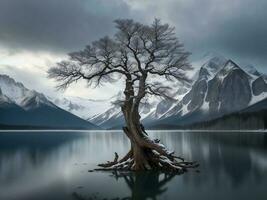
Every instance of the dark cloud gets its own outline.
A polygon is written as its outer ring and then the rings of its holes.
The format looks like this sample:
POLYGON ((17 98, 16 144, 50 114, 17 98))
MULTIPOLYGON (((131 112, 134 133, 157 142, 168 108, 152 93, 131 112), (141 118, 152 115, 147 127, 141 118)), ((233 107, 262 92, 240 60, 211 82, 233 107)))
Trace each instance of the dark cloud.
POLYGON ((178 3, 169 7, 170 19, 177 25, 177 29, 185 43, 194 52, 199 52, 214 51, 219 52, 231 58, 241 61, 253 63, 266 71, 267 67, 267 11, 267 1, 265 0, 214 0, 205 0, 195 1, 189 0, 182 6, 178 3))
POLYGON ((263 71, 267 66, 267 11, 267 0, 159 0, 155 1, 135 0, 45 0, 0 0, 0 42, 9 48, 26 48, 40 50, 61 51, 65 52, 79 48, 103 35, 112 33, 114 30, 112 21, 117 18, 127 18, 132 17, 142 22, 147 22, 156 17, 157 17, 176 26, 177 33, 187 48, 193 52, 193 58, 203 54, 209 51, 215 51, 225 55, 230 58, 252 63, 258 65, 263 71))
POLYGON ((101 0, 24 0, 0 0, 0 43, 5 46, 11 48, 21 48, 41 50, 72 50, 80 47, 99 37, 112 32, 113 28, 112 21, 119 17, 125 17, 128 9, 126 5, 119 0, 111 0, 109 1, 101 0))

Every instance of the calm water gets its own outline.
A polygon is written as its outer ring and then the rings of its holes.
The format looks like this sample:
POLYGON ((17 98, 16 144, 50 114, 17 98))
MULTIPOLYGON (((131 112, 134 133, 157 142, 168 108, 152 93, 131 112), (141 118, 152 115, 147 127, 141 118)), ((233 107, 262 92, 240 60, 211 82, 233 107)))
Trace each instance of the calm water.
POLYGON ((167 132, 150 132, 150 136, 158 138, 171 149, 175 150, 177 155, 181 155, 190 160, 197 160, 200 164, 200 174, 193 170, 181 176, 167 176, 156 173, 140 173, 116 174, 108 172, 87 172, 96 167, 97 163, 113 159, 115 150, 120 156, 127 151, 129 147, 128 139, 119 132, 42 132, 2 133, 0 135, 0 200, 49 200, 53 199, 62 200, 105 199, 182 199, 203 200, 210 199, 223 200, 227 199, 260 200, 267 200, 267 133, 211 133, 167 132))

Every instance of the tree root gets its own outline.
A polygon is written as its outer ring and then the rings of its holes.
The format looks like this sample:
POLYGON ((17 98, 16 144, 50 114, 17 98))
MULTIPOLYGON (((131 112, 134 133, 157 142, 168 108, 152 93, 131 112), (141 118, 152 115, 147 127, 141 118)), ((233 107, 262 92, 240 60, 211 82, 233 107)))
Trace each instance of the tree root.
POLYGON ((154 145, 159 145, 161 148, 161 153, 163 148, 165 151, 164 155, 163 155, 155 150, 156 149, 146 148, 142 149, 142 153, 140 157, 140 155, 134 155, 132 148, 120 161, 118 155, 115 151, 115 156, 114 161, 109 162, 97 165, 102 168, 94 170, 101 170, 107 171, 107 170, 130 171, 137 171, 154 170, 161 171, 165 173, 172 173, 181 174, 185 172, 190 168, 195 168, 200 165, 195 162, 190 162, 186 161, 182 158, 174 155, 174 152, 170 152, 166 150, 164 146, 158 142, 159 140, 154 141, 154 145))

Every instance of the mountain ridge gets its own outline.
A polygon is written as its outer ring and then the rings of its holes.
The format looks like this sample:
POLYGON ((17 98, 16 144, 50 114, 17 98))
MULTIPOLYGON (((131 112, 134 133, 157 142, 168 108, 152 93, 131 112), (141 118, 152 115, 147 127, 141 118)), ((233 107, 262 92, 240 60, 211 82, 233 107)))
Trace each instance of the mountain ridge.
MULTIPOLYGON (((255 104, 267 98, 267 90, 266 75, 259 72, 251 65, 249 67, 240 65, 231 59, 227 59, 220 55, 209 54, 199 62, 192 72, 190 70, 186 76, 193 78, 191 83, 177 83, 174 87, 174 100, 161 99, 156 97, 150 97, 140 104, 140 112, 142 123, 146 126, 153 126, 156 124, 162 124, 171 126, 184 125, 212 120, 242 110, 255 104)), ((84 122, 87 121, 107 129, 124 126, 124 119, 120 107, 116 102, 124 97, 122 92, 108 99, 97 100, 63 96, 57 97, 45 96, 44 94, 25 88, 23 84, 18 82, 6 75, 0 75, 0 106, 3 114, 3 109, 9 108, 15 110, 23 116, 22 112, 29 114, 35 115, 39 108, 41 113, 45 113, 44 107, 48 110, 56 110, 59 112, 66 112, 71 113, 84 122)))
POLYGON ((65 128, 100 129, 91 123, 76 116, 60 108, 47 99, 45 95, 29 89, 25 87, 22 83, 17 82, 9 76, 0 74, 0 124, 3 124, 7 126, 21 126, 44 127, 65 128))
MULTIPOLYGON (((199 75, 194 75, 195 79, 193 82, 191 87, 183 93, 179 100, 170 103, 166 100, 160 101, 149 115, 144 115, 141 109, 142 122, 146 125, 151 126, 151 125, 164 122, 165 124, 172 125, 182 124, 182 125, 199 122, 205 120, 210 120, 234 112, 236 112, 256 103, 267 97, 267 87, 266 80, 262 74, 256 75, 255 71, 250 66, 249 70, 245 69, 232 60, 221 57, 212 57, 204 61, 196 72, 199 75)), ((123 118, 121 114, 120 118, 121 120, 118 124, 118 112, 115 119, 106 117, 106 113, 114 108, 110 108, 108 111, 98 115, 98 122, 93 119, 88 120, 108 128, 117 127, 123 125, 123 118)))

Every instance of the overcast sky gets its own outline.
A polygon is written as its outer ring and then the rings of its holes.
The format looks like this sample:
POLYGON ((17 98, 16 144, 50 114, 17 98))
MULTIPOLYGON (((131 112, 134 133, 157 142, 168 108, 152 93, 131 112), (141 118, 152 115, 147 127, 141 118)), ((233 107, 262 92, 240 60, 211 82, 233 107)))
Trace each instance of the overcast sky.
MULTIPOLYGON (((0 73, 6 73, 22 82, 28 87, 42 92, 53 93, 55 84, 54 82, 46 78, 46 70, 56 62, 60 60, 69 52, 81 49, 87 44, 105 35, 114 34, 113 20, 119 18, 131 18, 144 23, 151 23, 155 17, 176 27, 176 33, 187 49, 192 52, 191 61, 196 60, 208 52, 216 52, 234 60, 238 62, 250 63, 257 67, 259 71, 267 71, 267 0, 261 0, 44 0, 0 0, 0 73)), ((64 94, 95 98, 106 98, 114 93, 112 84, 101 90, 86 89, 82 83, 67 90, 64 94)))

